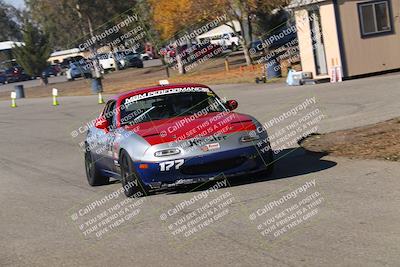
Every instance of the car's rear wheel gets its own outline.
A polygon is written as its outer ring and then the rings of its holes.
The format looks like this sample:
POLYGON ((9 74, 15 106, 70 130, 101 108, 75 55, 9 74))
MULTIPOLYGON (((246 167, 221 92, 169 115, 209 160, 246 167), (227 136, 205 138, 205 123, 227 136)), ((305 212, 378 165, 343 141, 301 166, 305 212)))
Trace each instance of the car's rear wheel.
POLYGON ((120 157, 121 178, 121 182, 124 190, 124 192, 127 197, 131 197, 140 192, 142 193, 141 196, 147 195, 148 191, 146 187, 141 180, 138 174, 135 172, 132 160, 129 155, 126 151, 122 151, 120 157))
POLYGON ((88 182, 91 186, 95 186, 104 185, 109 183, 109 177, 106 177, 102 175, 96 167, 96 163, 93 158, 92 154, 88 148, 86 148, 85 153, 85 164, 86 174, 88 182))

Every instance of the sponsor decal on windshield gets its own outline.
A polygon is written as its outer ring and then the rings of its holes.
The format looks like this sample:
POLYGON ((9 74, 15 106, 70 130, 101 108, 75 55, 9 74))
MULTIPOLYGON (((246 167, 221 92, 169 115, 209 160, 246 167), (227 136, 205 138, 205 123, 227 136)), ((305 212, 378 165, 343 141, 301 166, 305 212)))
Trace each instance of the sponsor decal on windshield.
POLYGON ((208 88, 202 87, 183 87, 181 88, 172 88, 161 90, 149 92, 132 96, 132 97, 125 99, 125 105, 128 105, 136 101, 157 96, 170 94, 183 93, 189 93, 187 92, 194 93, 199 93, 197 92, 204 93, 208 93, 212 91, 208 88))

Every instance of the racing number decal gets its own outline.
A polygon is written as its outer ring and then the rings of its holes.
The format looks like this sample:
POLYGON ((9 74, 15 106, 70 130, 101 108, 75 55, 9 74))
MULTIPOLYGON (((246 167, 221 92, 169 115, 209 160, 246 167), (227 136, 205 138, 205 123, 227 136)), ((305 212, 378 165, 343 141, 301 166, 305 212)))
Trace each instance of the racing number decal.
POLYGON ((165 161, 167 162, 163 162, 159 163, 160 167, 160 171, 169 171, 171 167, 173 167, 175 165, 175 161, 165 161))
POLYGON ((168 161, 167 161, 159 163, 160 167, 160 171, 169 171, 174 165, 176 170, 177 170, 183 165, 184 161, 184 159, 178 159, 180 160, 168 161))

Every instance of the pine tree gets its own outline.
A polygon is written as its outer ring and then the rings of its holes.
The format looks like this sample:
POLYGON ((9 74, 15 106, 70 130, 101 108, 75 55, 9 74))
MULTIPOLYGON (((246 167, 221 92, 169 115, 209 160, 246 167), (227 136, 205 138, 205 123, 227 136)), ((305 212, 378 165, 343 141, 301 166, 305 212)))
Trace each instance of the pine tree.
POLYGON ((49 58, 51 51, 48 35, 42 32, 30 22, 26 21, 23 28, 23 41, 25 45, 18 46, 13 49, 13 53, 16 60, 19 65, 24 69, 26 73, 33 77, 41 77, 43 83, 47 85, 47 79, 44 77, 42 77, 42 73, 48 65, 47 59, 49 58))
POLYGON ((18 17, 20 12, 16 8, 11 5, 7 4, 2 0, 0 0, 0 30, 1 28, 0 35, 0 42, 3 41, 19 41, 21 37, 21 34, 19 28, 18 22, 19 17, 18 17))

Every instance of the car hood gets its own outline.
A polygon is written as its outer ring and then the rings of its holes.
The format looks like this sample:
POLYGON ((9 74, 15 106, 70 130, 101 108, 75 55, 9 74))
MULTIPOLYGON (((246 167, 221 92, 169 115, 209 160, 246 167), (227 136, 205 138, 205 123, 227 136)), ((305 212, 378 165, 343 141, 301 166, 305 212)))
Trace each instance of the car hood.
POLYGON ((172 142, 178 140, 183 140, 214 135, 223 135, 243 131, 255 130, 256 128, 251 117, 247 115, 233 112, 217 112, 199 116, 184 116, 141 123, 129 126, 124 126, 126 130, 132 131, 144 138, 150 145, 155 145, 163 143, 172 142))

